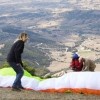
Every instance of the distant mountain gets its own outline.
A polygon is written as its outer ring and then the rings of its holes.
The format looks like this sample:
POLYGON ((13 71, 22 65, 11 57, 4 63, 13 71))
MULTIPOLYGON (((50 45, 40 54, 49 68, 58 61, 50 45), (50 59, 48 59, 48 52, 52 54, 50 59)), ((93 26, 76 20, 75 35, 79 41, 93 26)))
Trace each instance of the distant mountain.
MULTIPOLYGON (((100 0, 67 0, 68 2, 73 3, 100 3, 100 0)), ((66 0, 61 0, 64 1, 66 0)))
MULTIPOLYGON (((62 45, 65 39, 67 40, 71 34, 79 34, 77 35, 86 34, 100 34, 100 0, 1 0, 0 3, 0 43, 5 43, 13 42, 16 38, 19 33, 24 31, 28 33, 29 37, 29 41, 28 43, 30 47, 29 49, 29 47, 26 49, 27 53, 24 57, 27 61, 29 63, 32 65, 37 66, 40 64, 39 66, 49 66, 51 60, 47 54, 49 53, 49 50, 46 50, 46 48, 58 48, 64 45, 62 45), (30 59, 26 59, 28 58, 28 54, 30 54, 30 59), (37 54, 36 56, 34 53, 35 51, 37 54), (38 47, 39 44, 39 49, 38 47), (35 59, 37 59, 38 57, 38 60, 35 59), (45 47, 45 51, 44 49, 45 47), (34 58, 34 62, 33 60, 34 58)), ((1 62, 5 60, 6 55, 3 55, 2 59, 1 57, 1 62)), ((5 50, 1 50, 1 54, 3 51, 5 50)))
MULTIPOLYGON (((98 0, 70 0, 72 1, 68 0, 67 1, 67 2, 74 3, 82 3, 80 2, 85 3, 92 3, 99 2, 100 4, 100 1, 98 0)), ((66 0, 62 0, 60 1, 64 1, 66 0)))
POLYGON ((7 41, 14 41, 14 40, 20 32, 24 31, 28 32, 30 40, 30 42, 38 42, 45 43, 43 42, 50 43, 54 42, 59 42, 63 41, 63 37, 67 37, 68 34, 73 34, 71 33, 79 34, 83 34, 87 33, 94 34, 99 34, 100 30, 100 0, 27 0, 9 0, 9 2, 6 0, 2 1, 0 1, 0 7, 1 5, 0 12, 1 12, 0 17, 0 42, 7 41))

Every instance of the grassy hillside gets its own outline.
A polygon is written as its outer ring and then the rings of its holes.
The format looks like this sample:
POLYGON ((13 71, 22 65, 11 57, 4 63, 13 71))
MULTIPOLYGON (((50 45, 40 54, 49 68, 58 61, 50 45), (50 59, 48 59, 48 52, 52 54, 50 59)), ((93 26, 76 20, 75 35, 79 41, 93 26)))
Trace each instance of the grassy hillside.
MULTIPOLYGON (((40 67, 47 66, 50 64, 51 59, 49 59, 49 57, 45 55, 45 53, 40 50, 36 48, 33 48, 27 44, 26 43, 24 51, 22 55, 23 60, 27 62, 26 63, 30 66, 40 67)), ((0 58, 0 63, 4 63, 2 62, 6 61, 6 57, 8 52, 11 47, 12 43, 5 43, 5 47, 1 49, 0 50, 0 51, 2 54, 0 58)))

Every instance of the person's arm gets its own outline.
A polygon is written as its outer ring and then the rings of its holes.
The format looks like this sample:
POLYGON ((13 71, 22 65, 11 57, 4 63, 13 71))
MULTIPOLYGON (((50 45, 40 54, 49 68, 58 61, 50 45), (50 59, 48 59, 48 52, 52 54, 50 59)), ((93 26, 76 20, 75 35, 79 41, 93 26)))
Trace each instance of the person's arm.
POLYGON ((75 66, 76 68, 80 68, 80 65, 79 60, 75 60, 75 66))
POLYGON ((74 60, 72 60, 70 66, 72 69, 74 66, 74 60))
POLYGON ((24 42, 20 41, 22 42, 18 42, 18 43, 15 49, 14 48, 15 53, 16 63, 19 64, 19 62, 22 66, 23 68, 22 60, 21 59, 21 55, 23 52, 24 46, 24 42))
POLYGON ((21 63, 22 68, 23 66, 22 60, 21 62, 16 64, 18 67, 21 63))
POLYGON ((24 67, 22 61, 20 63, 22 67, 24 67))
POLYGON ((82 71, 89 71, 89 62, 85 62, 83 67, 82 71))
POLYGON ((83 64, 82 62, 78 62, 77 68, 81 68, 82 70, 83 64))

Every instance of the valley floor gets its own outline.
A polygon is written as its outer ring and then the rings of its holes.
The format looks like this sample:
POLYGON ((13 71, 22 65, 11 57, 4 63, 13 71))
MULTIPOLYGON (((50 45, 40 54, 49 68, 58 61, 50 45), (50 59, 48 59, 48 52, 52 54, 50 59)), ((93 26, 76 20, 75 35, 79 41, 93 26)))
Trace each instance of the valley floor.
MULTIPOLYGON (((72 51, 75 49, 76 49, 79 56, 82 57, 88 58, 94 61, 98 59, 100 59, 100 45, 99 40, 100 36, 98 35, 85 35, 87 36, 84 36, 88 38, 84 39, 84 41, 76 47, 74 47, 75 45, 75 41, 76 43, 79 42, 82 38, 80 36, 76 35, 72 35, 70 41, 67 39, 62 43, 66 46, 72 47, 71 48, 71 50, 70 51, 66 51, 62 50, 63 51, 52 50, 50 51, 51 53, 50 57, 54 59, 55 59, 50 65, 48 68, 51 72, 58 71, 62 69, 67 68, 71 65, 70 64, 72 57, 71 59, 72 55, 72 51)), ((98 65, 96 62, 97 67, 96 67, 95 71, 100 71, 100 63, 98 60, 98 65)))

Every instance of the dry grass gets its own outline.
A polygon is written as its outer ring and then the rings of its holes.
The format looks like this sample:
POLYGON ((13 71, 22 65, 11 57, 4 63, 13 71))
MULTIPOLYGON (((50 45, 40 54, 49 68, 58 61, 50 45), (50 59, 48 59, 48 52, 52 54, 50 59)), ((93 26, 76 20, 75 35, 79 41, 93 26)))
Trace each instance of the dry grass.
POLYGON ((87 96, 87 94, 83 94, 69 93, 53 93, 39 92, 34 91, 30 90, 32 91, 26 90, 22 90, 21 92, 13 91, 12 92, 11 88, 0 88, 0 100, 100 100, 100 96, 96 95, 92 95, 88 94, 87 96))

